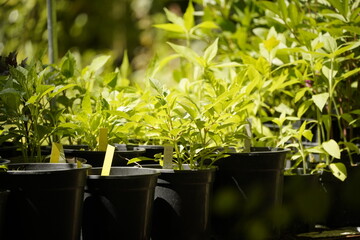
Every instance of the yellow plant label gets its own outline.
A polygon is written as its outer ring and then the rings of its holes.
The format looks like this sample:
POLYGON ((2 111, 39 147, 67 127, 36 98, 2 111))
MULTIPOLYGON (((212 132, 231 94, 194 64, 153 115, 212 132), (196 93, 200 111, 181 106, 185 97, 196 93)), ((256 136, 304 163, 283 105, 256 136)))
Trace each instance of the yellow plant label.
POLYGON ((99 151, 105 151, 107 150, 108 140, 108 129, 106 128, 100 128, 99 131, 98 148, 99 151))
POLYGON ((113 159, 114 154, 115 150, 115 147, 111 145, 107 145, 107 147, 106 151, 103 165, 102 169, 101 176, 109 176, 113 159))
POLYGON ((51 153, 50 158, 50 163, 66 163, 65 156, 62 144, 53 142, 52 145, 51 153))
POLYGON ((163 164, 163 168, 166 169, 172 169, 173 152, 173 146, 169 144, 165 144, 167 145, 164 145, 164 151, 163 164))

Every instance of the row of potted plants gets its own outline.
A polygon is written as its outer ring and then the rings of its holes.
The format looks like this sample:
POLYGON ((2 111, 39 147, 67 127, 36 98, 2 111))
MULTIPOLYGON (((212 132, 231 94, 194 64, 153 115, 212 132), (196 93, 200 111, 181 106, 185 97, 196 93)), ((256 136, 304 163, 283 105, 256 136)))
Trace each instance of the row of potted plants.
MULTIPOLYGON (((17 64, 15 53, 1 59, 0 89, 1 107, 1 143, 11 143, 21 150, 21 158, 12 157, 12 162, 44 162, 44 146, 56 141, 68 145, 84 144, 91 150, 99 150, 98 140, 100 129, 107 129, 107 142, 124 144, 169 146, 171 154, 152 154, 144 158, 143 153, 122 157, 117 164, 141 165, 151 160, 173 170, 166 170, 159 176, 158 189, 173 191, 169 172, 185 172, 186 180, 180 180, 184 190, 189 188, 189 174, 217 166, 212 199, 202 203, 203 208, 193 208, 190 213, 206 214, 208 207, 212 209, 212 234, 220 238, 230 239, 244 236, 248 239, 262 239, 266 236, 275 234, 273 229, 292 223, 286 212, 291 210, 281 208, 284 167, 288 167, 287 174, 307 175, 316 172, 315 178, 325 184, 328 192, 338 192, 349 187, 348 180, 354 178, 350 174, 357 169, 355 160, 359 153, 357 131, 359 110, 357 101, 359 48, 357 24, 359 20, 356 1, 318 3, 290 2, 279 0, 275 2, 261 1, 246 1, 227 4, 193 1, 200 10, 200 16, 191 1, 183 17, 166 10, 167 23, 154 26, 170 33, 169 47, 173 53, 161 59, 155 57, 149 64, 145 80, 140 83, 131 83, 128 61, 125 54, 122 65, 113 72, 102 73, 102 69, 110 57, 100 56, 89 65, 81 69, 70 51, 57 65, 45 66, 39 62, 17 64), (281 157, 275 157, 276 148, 288 148, 292 150, 284 164, 287 151, 280 150, 281 157), (242 160, 244 156, 255 158, 249 161, 242 160), (173 81, 165 81, 169 76, 169 70, 173 81), (271 157, 268 161, 263 157, 262 153, 271 157), (268 186, 273 181, 278 185, 268 186), (199 44, 203 50, 197 51, 199 44)), ((203 230, 195 238, 200 239, 208 237, 211 225, 205 217, 201 222, 203 230)), ((357 224, 350 221, 343 221, 356 207, 347 200, 348 209, 341 208, 343 224, 357 224)), ((337 212, 335 197, 329 196, 327 200, 331 210, 324 210, 324 216, 337 212)), ((99 160, 93 160, 95 153, 86 158, 93 167, 102 166, 104 151, 99 160)), ((168 227, 170 233, 186 223, 186 230, 195 225, 184 221, 168 227)), ((205 188, 193 191, 209 193, 213 177, 207 177, 205 188)), ((163 209, 160 192, 156 194, 154 209, 163 209)), ((322 221, 335 227, 341 224, 318 218, 312 221, 322 221)), ((195 206, 194 198, 188 198, 184 203, 195 206)), ((154 229, 158 224, 163 225, 174 221, 159 222, 153 221, 154 229)), ((91 204, 101 201, 89 200, 91 204)), ((172 209, 177 207, 174 201, 172 209)), ((185 238, 177 233, 181 240, 185 238)))

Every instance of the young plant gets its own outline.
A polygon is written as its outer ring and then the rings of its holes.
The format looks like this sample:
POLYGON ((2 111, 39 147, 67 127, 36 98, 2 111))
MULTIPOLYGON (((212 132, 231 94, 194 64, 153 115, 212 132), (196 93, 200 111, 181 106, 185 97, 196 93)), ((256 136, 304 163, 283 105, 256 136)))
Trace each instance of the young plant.
POLYGON ((0 81, 1 115, 1 127, 2 131, 1 138, 11 140, 18 144, 22 152, 23 157, 23 161, 28 162, 34 161, 39 162, 43 161, 43 157, 41 154, 41 146, 52 141, 51 137, 58 130, 58 126, 54 125, 53 119, 60 115, 63 109, 57 108, 53 105, 53 100, 62 92, 74 86, 73 84, 61 85, 54 86, 49 84, 49 80, 54 78, 56 74, 51 67, 43 67, 38 62, 34 62, 27 65, 8 65, 8 73, 1 77, 0 81))

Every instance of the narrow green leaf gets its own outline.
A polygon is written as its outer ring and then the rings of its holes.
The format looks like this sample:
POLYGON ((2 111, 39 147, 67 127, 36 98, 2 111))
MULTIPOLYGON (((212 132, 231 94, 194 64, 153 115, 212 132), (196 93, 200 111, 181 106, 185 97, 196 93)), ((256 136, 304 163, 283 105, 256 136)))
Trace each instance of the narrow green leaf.
POLYGON ((176 24, 168 23, 164 24, 158 24, 154 25, 154 27, 168 31, 172 32, 181 33, 185 33, 185 29, 181 26, 176 24))
POLYGON ((213 29, 219 29, 219 26, 215 23, 212 21, 205 21, 203 22, 202 22, 195 26, 195 28, 213 29))
POLYGON ((294 102, 296 103, 297 102, 304 97, 305 93, 310 89, 303 87, 305 88, 302 88, 296 92, 296 94, 294 98, 294 102))
POLYGON ((82 109, 85 113, 90 114, 92 113, 92 109, 91 102, 90 94, 88 93, 86 93, 82 101, 82 109))
POLYGON ((52 93, 50 94, 50 98, 53 98, 54 97, 60 93, 66 90, 75 86, 77 85, 75 84, 68 84, 64 86, 62 85, 56 86, 52 93))
POLYGON ((280 9, 281 17, 286 21, 288 17, 287 7, 285 1, 283 0, 278 0, 277 2, 280 9))
POLYGON ((335 59, 335 57, 340 55, 347 51, 352 50, 360 46, 360 42, 358 41, 356 42, 350 42, 345 44, 347 45, 342 45, 340 48, 333 52, 332 57, 334 57, 335 59))
POLYGON ((185 28, 184 24, 184 20, 180 17, 178 16, 174 13, 165 8, 164 9, 165 13, 168 20, 173 23, 180 26, 184 26, 185 28))
POLYGON ((334 8, 344 16, 348 15, 347 14, 347 9, 345 9, 346 4, 344 3, 348 0, 327 0, 334 8))
POLYGON ((270 10, 272 12, 278 15, 280 15, 279 12, 277 3, 268 1, 261 1, 257 3, 258 5, 264 9, 270 10))
POLYGON ((187 59, 189 62, 197 64, 201 66, 205 66, 205 62, 195 51, 190 48, 178 45, 172 43, 168 43, 175 51, 183 57, 187 59))
POLYGON ((185 104, 184 104, 180 102, 179 101, 179 106, 180 104, 189 115, 190 115, 191 119, 194 119, 192 120, 196 119, 197 115, 196 111, 196 107, 189 103, 185 104))
POLYGON ((360 27, 354 26, 342 26, 342 28, 350 32, 360 35, 360 27))
POLYGON ((300 17, 299 11, 302 11, 298 9, 295 3, 291 2, 289 5, 289 16, 291 20, 291 22, 294 27, 297 26, 302 19, 298 18, 300 17))
POLYGON ((74 76, 75 71, 76 61, 73 55, 69 52, 65 55, 63 62, 61 66, 61 72, 65 77, 69 78, 73 76, 74 76))
POLYGON ((26 105, 31 104, 35 104, 33 103, 37 102, 39 95, 34 95, 30 97, 26 103, 26 105))
POLYGON ((306 101, 302 103, 298 109, 297 116, 299 118, 301 118, 309 108, 312 104, 312 101, 306 101))
POLYGON ((214 65, 212 65, 212 68, 226 68, 239 67, 243 66, 242 64, 235 62, 225 62, 227 63, 222 63, 214 65))
POLYGON ((49 93, 55 89, 55 86, 47 85, 39 85, 36 90, 37 94, 38 92, 39 94, 37 101, 38 100, 42 99, 45 95, 49 93))
POLYGON ((207 62, 208 66, 213 59, 214 59, 217 54, 218 48, 218 38, 205 50, 203 58, 205 58, 203 59, 207 62))
POLYGON ((342 75, 341 76, 342 79, 346 79, 353 75, 358 73, 359 71, 360 73, 360 68, 356 68, 350 71, 347 71, 342 75))
POLYGON ((122 62, 120 67, 120 71, 121 75, 123 78, 127 78, 130 73, 131 69, 130 68, 130 64, 127 51, 125 51, 123 57, 122 62))
POLYGON ((188 4, 188 6, 184 14, 183 19, 184 17, 184 23, 185 27, 189 32, 192 27, 193 29, 194 24, 194 13, 195 11, 191 0, 190 0, 188 4))

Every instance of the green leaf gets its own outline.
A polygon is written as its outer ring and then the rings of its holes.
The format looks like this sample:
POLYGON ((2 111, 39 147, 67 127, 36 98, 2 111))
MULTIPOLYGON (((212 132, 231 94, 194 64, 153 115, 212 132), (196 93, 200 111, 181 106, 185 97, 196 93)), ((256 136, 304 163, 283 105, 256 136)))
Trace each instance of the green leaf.
POLYGON ((340 153, 340 148, 337 142, 332 139, 328 140, 330 141, 324 142, 323 141, 322 146, 325 151, 331 156, 335 158, 340 159, 341 154, 340 153))
POLYGON ((210 62, 214 59, 217 54, 218 48, 218 38, 205 50, 203 58, 205 58, 203 59, 207 62, 208 66, 210 62))
POLYGON ((108 85, 117 78, 118 73, 116 72, 112 72, 105 74, 105 77, 104 75, 103 81, 104 85, 108 85))
POLYGON ((61 72, 66 78, 70 78, 70 77, 74 76, 75 71, 76 61, 73 55, 69 52, 68 52, 65 57, 63 62, 61 66, 61 72))
POLYGON ((283 0, 278 0, 277 3, 278 1, 278 5, 280 9, 281 16, 286 22, 286 20, 288 17, 287 7, 285 1, 283 0))
POLYGON ((302 134, 307 140, 312 141, 313 135, 312 131, 308 129, 304 130, 302 134))
POLYGON ((329 97, 329 94, 327 93, 322 93, 320 94, 314 95, 313 94, 312 99, 316 105, 319 109, 321 112, 323 109, 323 108, 327 102, 329 97))
POLYGON ((324 45, 324 48, 330 53, 332 53, 336 51, 337 49, 337 44, 336 39, 331 36, 329 36, 325 35, 327 36, 322 36, 320 39, 324 45))
POLYGON ((167 18, 169 21, 175 24, 180 26, 184 26, 184 22, 182 18, 178 16, 174 13, 165 8, 164 10, 167 18))
POLYGON ((300 118, 302 117, 312 104, 312 101, 306 101, 304 102, 299 106, 297 114, 297 117, 300 118))
POLYGON ((291 22, 293 25, 294 26, 298 25, 302 20, 300 17, 301 12, 300 11, 297 7, 296 4, 295 4, 291 2, 289 5, 289 16, 291 20, 291 22))
POLYGON ((305 88, 302 88, 296 92, 294 99, 294 101, 295 103, 299 101, 300 99, 304 97, 305 93, 310 89, 303 87, 305 88))
POLYGON ((279 45, 280 41, 278 40, 273 36, 272 37, 268 39, 263 41, 264 45, 268 52, 272 52, 270 51, 275 48, 275 47, 279 45))
POLYGON ((345 52, 352 50, 360 46, 360 42, 347 42, 347 43, 343 45, 337 49, 332 53, 331 57, 334 58, 344 53, 345 52))
POLYGON ((360 35, 360 27, 352 26, 342 26, 342 28, 350 32, 360 35))
POLYGON ((50 94, 50 98, 52 98, 59 94, 60 93, 66 90, 75 86, 77 85, 75 84, 68 84, 64 86, 62 85, 60 85, 56 86, 52 93, 50 94))
POLYGON ((343 143, 346 147, 347 148, 351 151, 357 153, 355 154, 360 154, 360 150, 358 146, 355 144, 351 142, 343 142, 343 143))
POLYGON ((272 2, 268 1, 261 1, 257 3, 259 4, 258 5, 263 8, 269 10, 278 15, 280 15, 279 12, 277 3, 272 2))
POLYGON ((130 68, 130 64, 127 51, 125 51, 123 57, 122 62, 120 68, 120 72, 122 77, 125 78, 129 75, 131 70, 130 68))
POLYGON ((183 19, 184 17, 184 22, 185 28, 189 31, 194 25, 194 13, 195 11, 193 6, 192 1, 189 1, 188 6, 184 14, 183 19))
POLYGON ((327 64, 325 64, 324 66, 323 64, 322 71, 322 72, 324 75, 329 81, 335 77, 337 73, 337 70, 333 68, 332 70, 328 65, 327 67, 327 64))
POLYGON ((359 71, 360 73, 360 68, 356 68, 350 71, 347 71, 342 75, 341 76, 342 79, 346 79, 353 75, 358 73, 359 71))
POLYGON ((140 156, 142 157, 133 158, 129 160, 128 161, 127 163, 128 165, 131 164, 146 160, 155 160, 152 158, 144 157, 140 156))
POLYGON ((274 108, 277 112, 284 113, 288 114, 289 115, 293 115, 291 114, 295 111, 294 110, 285 104, 284 103, 280 103, 279 105, 274 108))
POLYGON ((194 51, 190 48, 174 44, 170 43, 168 43, 175 51, 183 57, 187 59, 189 62, 197 64, 201 66, 205 66, 205 61, 194 51))
POLYGON ((107 61, 109 60, 110 56, 105 55, 101 55, 101 56, 96 57, 91 63, 89 66, 89 70, 96 72, 97 71, 104 66, 107 61))
POLYGON ((26 105, 30 104, 34 104, 38 99, 39 95, 34 95, 30 97, 26 103, 26 105))
POLYGON ((154 25, 154 27, 168 31, 172 32, 181 33, 185 33, 185 29, 181 26, 176 24, 168 23, 164 24, 158 24, 154 25))
POLYGON ((243 66, 242 64, 235 62, 224 62, 226 63, 215 64, 217 65, 212 65, 212 68, 228 68, 239 67, 243 66))
POLYGON ((194 119, 192 120, 196 119, 197 115, 196 108, 194 105, 190 103, 184 104, 180 102, 179 101, 179 106, 180 104, 189 115, 190 115, 191 119, 194 119))
POLYGON ((82 109, 85 113, 90 114, 92 113, 91 98, 89 93, 87 92, 84 97, 82 101, 82 109))
POLYGON ((340 180, 343 181, 347 178, 347 173, 346 166, 342 163, 331 163, 329 166, 330 169, 333 175, 340 180))
POLYGON ((327 0, 336 10, 340 12, 342 16, 346 17, 347 16, 348 4, 348 0, 327 0))
POLYGON ((206 21, 202 22, 195 26, 194 28, 198 28, 211 29, 219 29, 219 27, 217 24, 212 21, 206 21))

